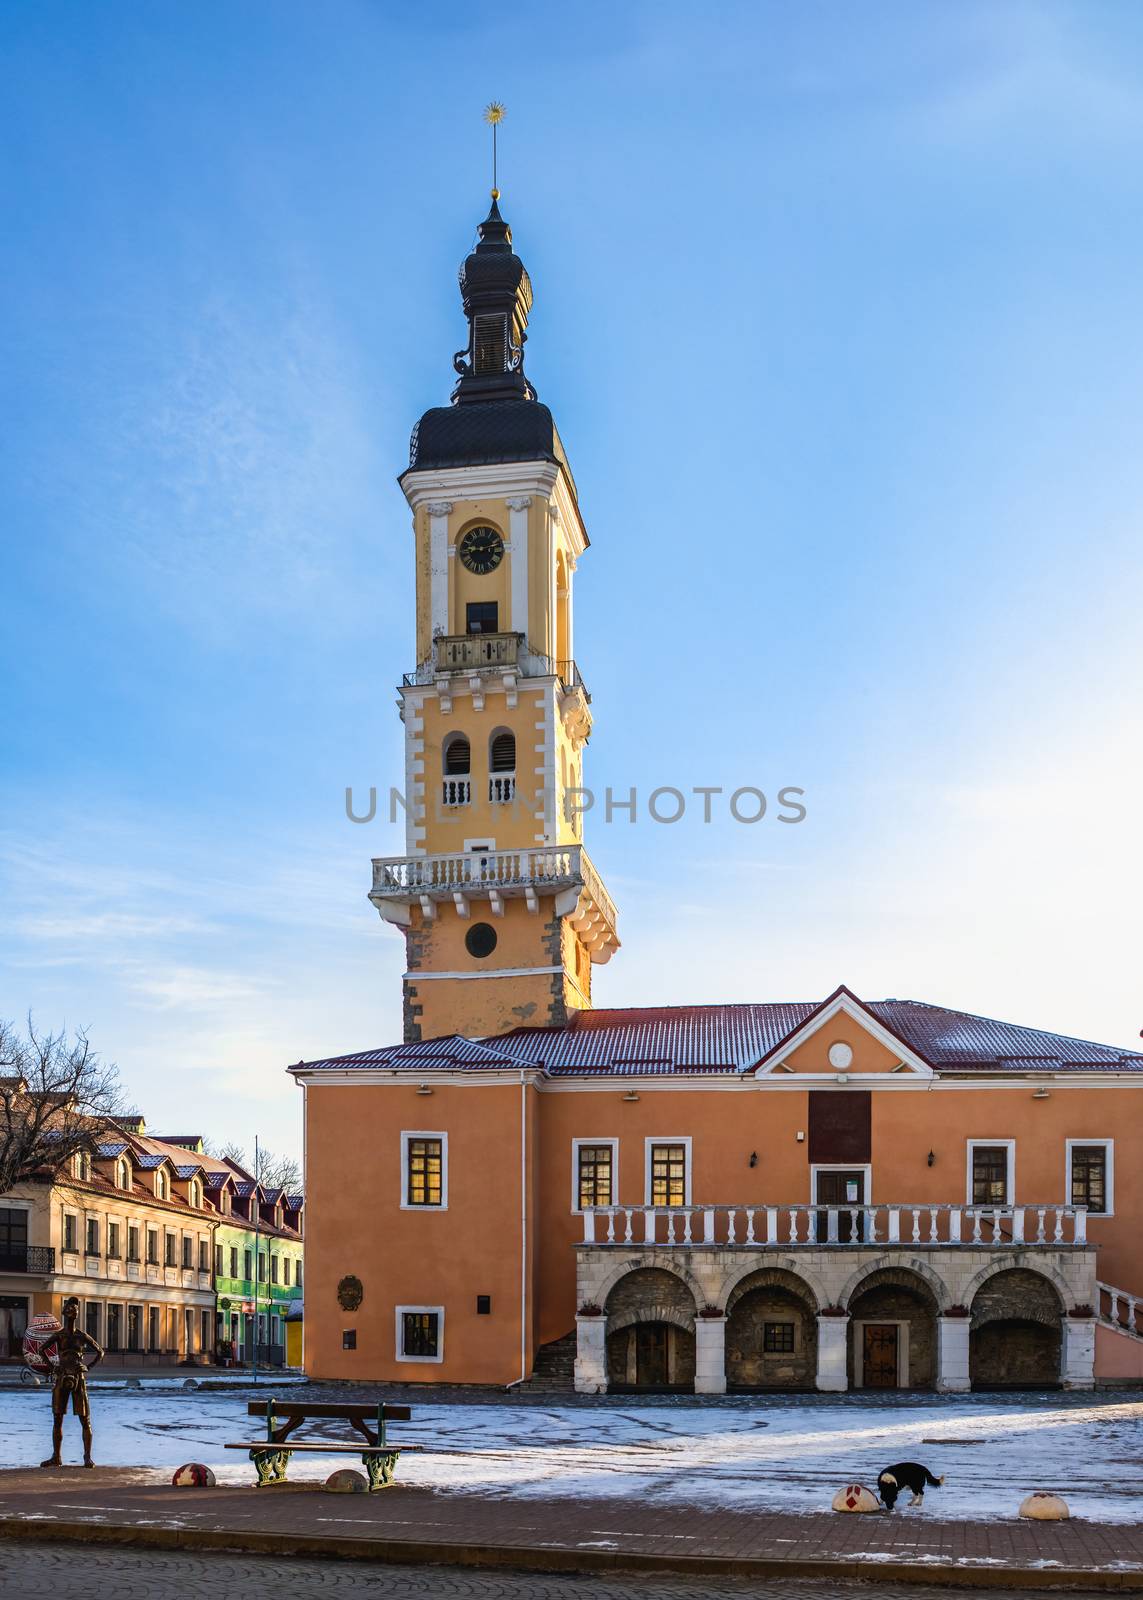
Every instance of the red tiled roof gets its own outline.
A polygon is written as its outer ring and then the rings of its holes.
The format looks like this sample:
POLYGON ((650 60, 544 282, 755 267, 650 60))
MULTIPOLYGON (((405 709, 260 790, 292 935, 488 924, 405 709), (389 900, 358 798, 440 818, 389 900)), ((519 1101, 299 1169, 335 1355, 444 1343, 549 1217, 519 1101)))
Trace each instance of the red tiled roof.
MULTIPOLYGON (((400 1072, 542 1068, 549 1076, 746 1073, 777 1048, 822 1007, 821 1001, 579 1011, 563 1027, 519 1028, 495 1038, 477 1040, 458 1035, 298 1063, 291 1071, 382 1069, 400 1072)), ((915 1001, 893 999, 858 1003, 936 1071, 1020 1072, 1025 1071, 1143 1071, 1143 1054, 915 1001)))

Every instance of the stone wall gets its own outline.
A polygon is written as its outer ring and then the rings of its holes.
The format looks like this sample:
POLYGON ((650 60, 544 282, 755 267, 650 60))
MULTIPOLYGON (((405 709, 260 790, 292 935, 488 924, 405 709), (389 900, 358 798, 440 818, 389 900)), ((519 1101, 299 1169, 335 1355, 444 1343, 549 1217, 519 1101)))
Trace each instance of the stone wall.
POLYGON ((1061 1312, 1059 1297, 1050 1282, 1035 1272, 1019 1268, 1000 1272, 986 1281, 974 1296, 971 1306, 973 1330, 989 1322, 1015 1320, 1039 1323, 1058 1330, 1061 1312))
POLYGON ((1051 1328, 1037 1321, 1002 1320, 989 1322, 970 1332, 970 1376, 973 1388, 1006 1387, 1039 1387, 1056 1385, 1060 1380, 1060 1327, 1051 1328))
POLYGON ((607 1296, 606 1309, 609 1333, 634 1322, 667 1322, 693 1327, 695 1308, 694 1299, 687 1285, 672 1272, 656 1268, 643 1268, 626 1273, 607 1296))
POLYGON ((809 1389, 814 1388, 817 1363, 817 1320, 805 1299, 780 1286, 759 1285, 735 1297, 726 1327, 726 1377, 730 1387, 809 1389), (766 1322, 793 1325, 793 1352, 768 1353, 764 1346, 766 1322))

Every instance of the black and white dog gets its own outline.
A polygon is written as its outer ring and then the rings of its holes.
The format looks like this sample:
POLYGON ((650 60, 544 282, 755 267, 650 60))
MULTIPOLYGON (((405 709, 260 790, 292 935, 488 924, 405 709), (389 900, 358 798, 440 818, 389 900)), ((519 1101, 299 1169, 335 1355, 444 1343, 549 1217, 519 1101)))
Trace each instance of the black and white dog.
POLYGON ((907 1489, 912 1493, 911 1506, 922 1505, 925 1487, 940 1486, 944 1478, 935 1476, 924 1465, 914 1462, 901 1462, 886 1468, 878 1475, 877 1486, 879 1495, 887 1510, 892 1510, 901 1491, 907 1489))

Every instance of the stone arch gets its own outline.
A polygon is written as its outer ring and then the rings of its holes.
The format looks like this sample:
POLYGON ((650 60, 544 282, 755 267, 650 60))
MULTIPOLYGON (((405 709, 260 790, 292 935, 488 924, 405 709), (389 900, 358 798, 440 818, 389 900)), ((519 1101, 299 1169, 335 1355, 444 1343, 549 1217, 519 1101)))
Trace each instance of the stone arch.
POLYGON ((688 1268, 673 1259, 665 1259, 650 1254, 644 1259, 626 1260, 614 1266, 602 1280, 592 1297, 605 1309, 613 1292, 620 1283, 634 1273, 652 1270, 661 1271, 677 1278, 690 1290, 696 1308, 706 1303, 707 1297, 703 1286, 688 1268))
POLYGON ((1063 1307, 1058 1286, 1047 1273, 1022 1266, 1003 1266, 989 1273, 972 1295, 969 1342, 970 1378, 973 1388, 1037 1388, 1055 1386, 1060 1382, 1063 1330, 1063 1307))
POLYGON ((929 1389, 935 1386, 937 1375, 937 1320, 946 1288, 931 1270, 916 1271, 912 1260, 907 1264, 872 1265, 852 1285, 845 1300, 851 1317, 847 1333, 847 1360, 850 1383, 859 1388, 929 1389))
POLYGON ((980 1291, 988 1281, 1002 1273, 1017 1271, 1042 1279, 1052 1287, 1057 1297, 1060 1312, 1067 1308, 1069 1297, 1069 1289, 1066 1281, 1051 1263, 1037 1261, 1033 1264, 1028 1263, 1026 1256, 1019 1256, 988 1264, 977 1272, 966 1286, 964 1293, 964 1304, 971 1308, 980 1291))
POLYGON ((606 1347, 609 1388, 664 1389, 693 1389, 696 1359, 695 1313, 698 1307, 693 1291, 680 1273, 655 1265, 628 1268, 611 1287, 604 1304, 606 1316, 606 1347))
POLYGON ((888 1255, 884 1255, 854 1270, 839 1296, 839 1303, 848 1309, 853 1298, 864 1291, 868 1280, 875 1277, 879 1284, 887 1285, 891 1282, 900 1287, 918 1292, 917 1280, 931 1295, 938 1313, 942 1313, 951 1302, 950 1292, 946 1283, 928 1263, 914 1255, 903 1262, 888 1255))
POLYGON ((725 1335, 725 1369, 728 1385, 735 1390, 813 1389, 817 1366, 818 1334, 817 1314, 819 1303, 812 1287, 798 1273, 778 1267, 765 1267, 740 1273, 725 1297, 727 1316, 725 1335))
POLYGON ((754 1286, 751 1280, 758 1279, 758 1287, 764 1284, 786 1288, 792 1293, 808 1299, 815 1314, 831 1301, 816 1273, 803 1270, 800 1262, 795 1265, 769 1266, 760 1269, 751 1263, 727 1276, 715 1302, 724 1313, 728 1313, 744 1285, 754 1286))

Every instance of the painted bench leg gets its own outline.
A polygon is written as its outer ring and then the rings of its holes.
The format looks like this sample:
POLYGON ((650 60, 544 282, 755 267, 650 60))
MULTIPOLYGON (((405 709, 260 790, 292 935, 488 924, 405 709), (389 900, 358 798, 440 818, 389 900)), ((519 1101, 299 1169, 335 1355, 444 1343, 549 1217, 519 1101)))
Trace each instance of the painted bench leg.
POLYGON ((399 1451, 393 1450, 382 1455, 370 1454, 362 1457, 370 1492, 377 1491, 390 1485, 394 1478, 399 1451))
POLYGON ((266 1486, 285 1481, 291 1450, 275 1448, 253 1450, 249 1453, 257 1474, 257 1483, 259 1487, 266 1486))

